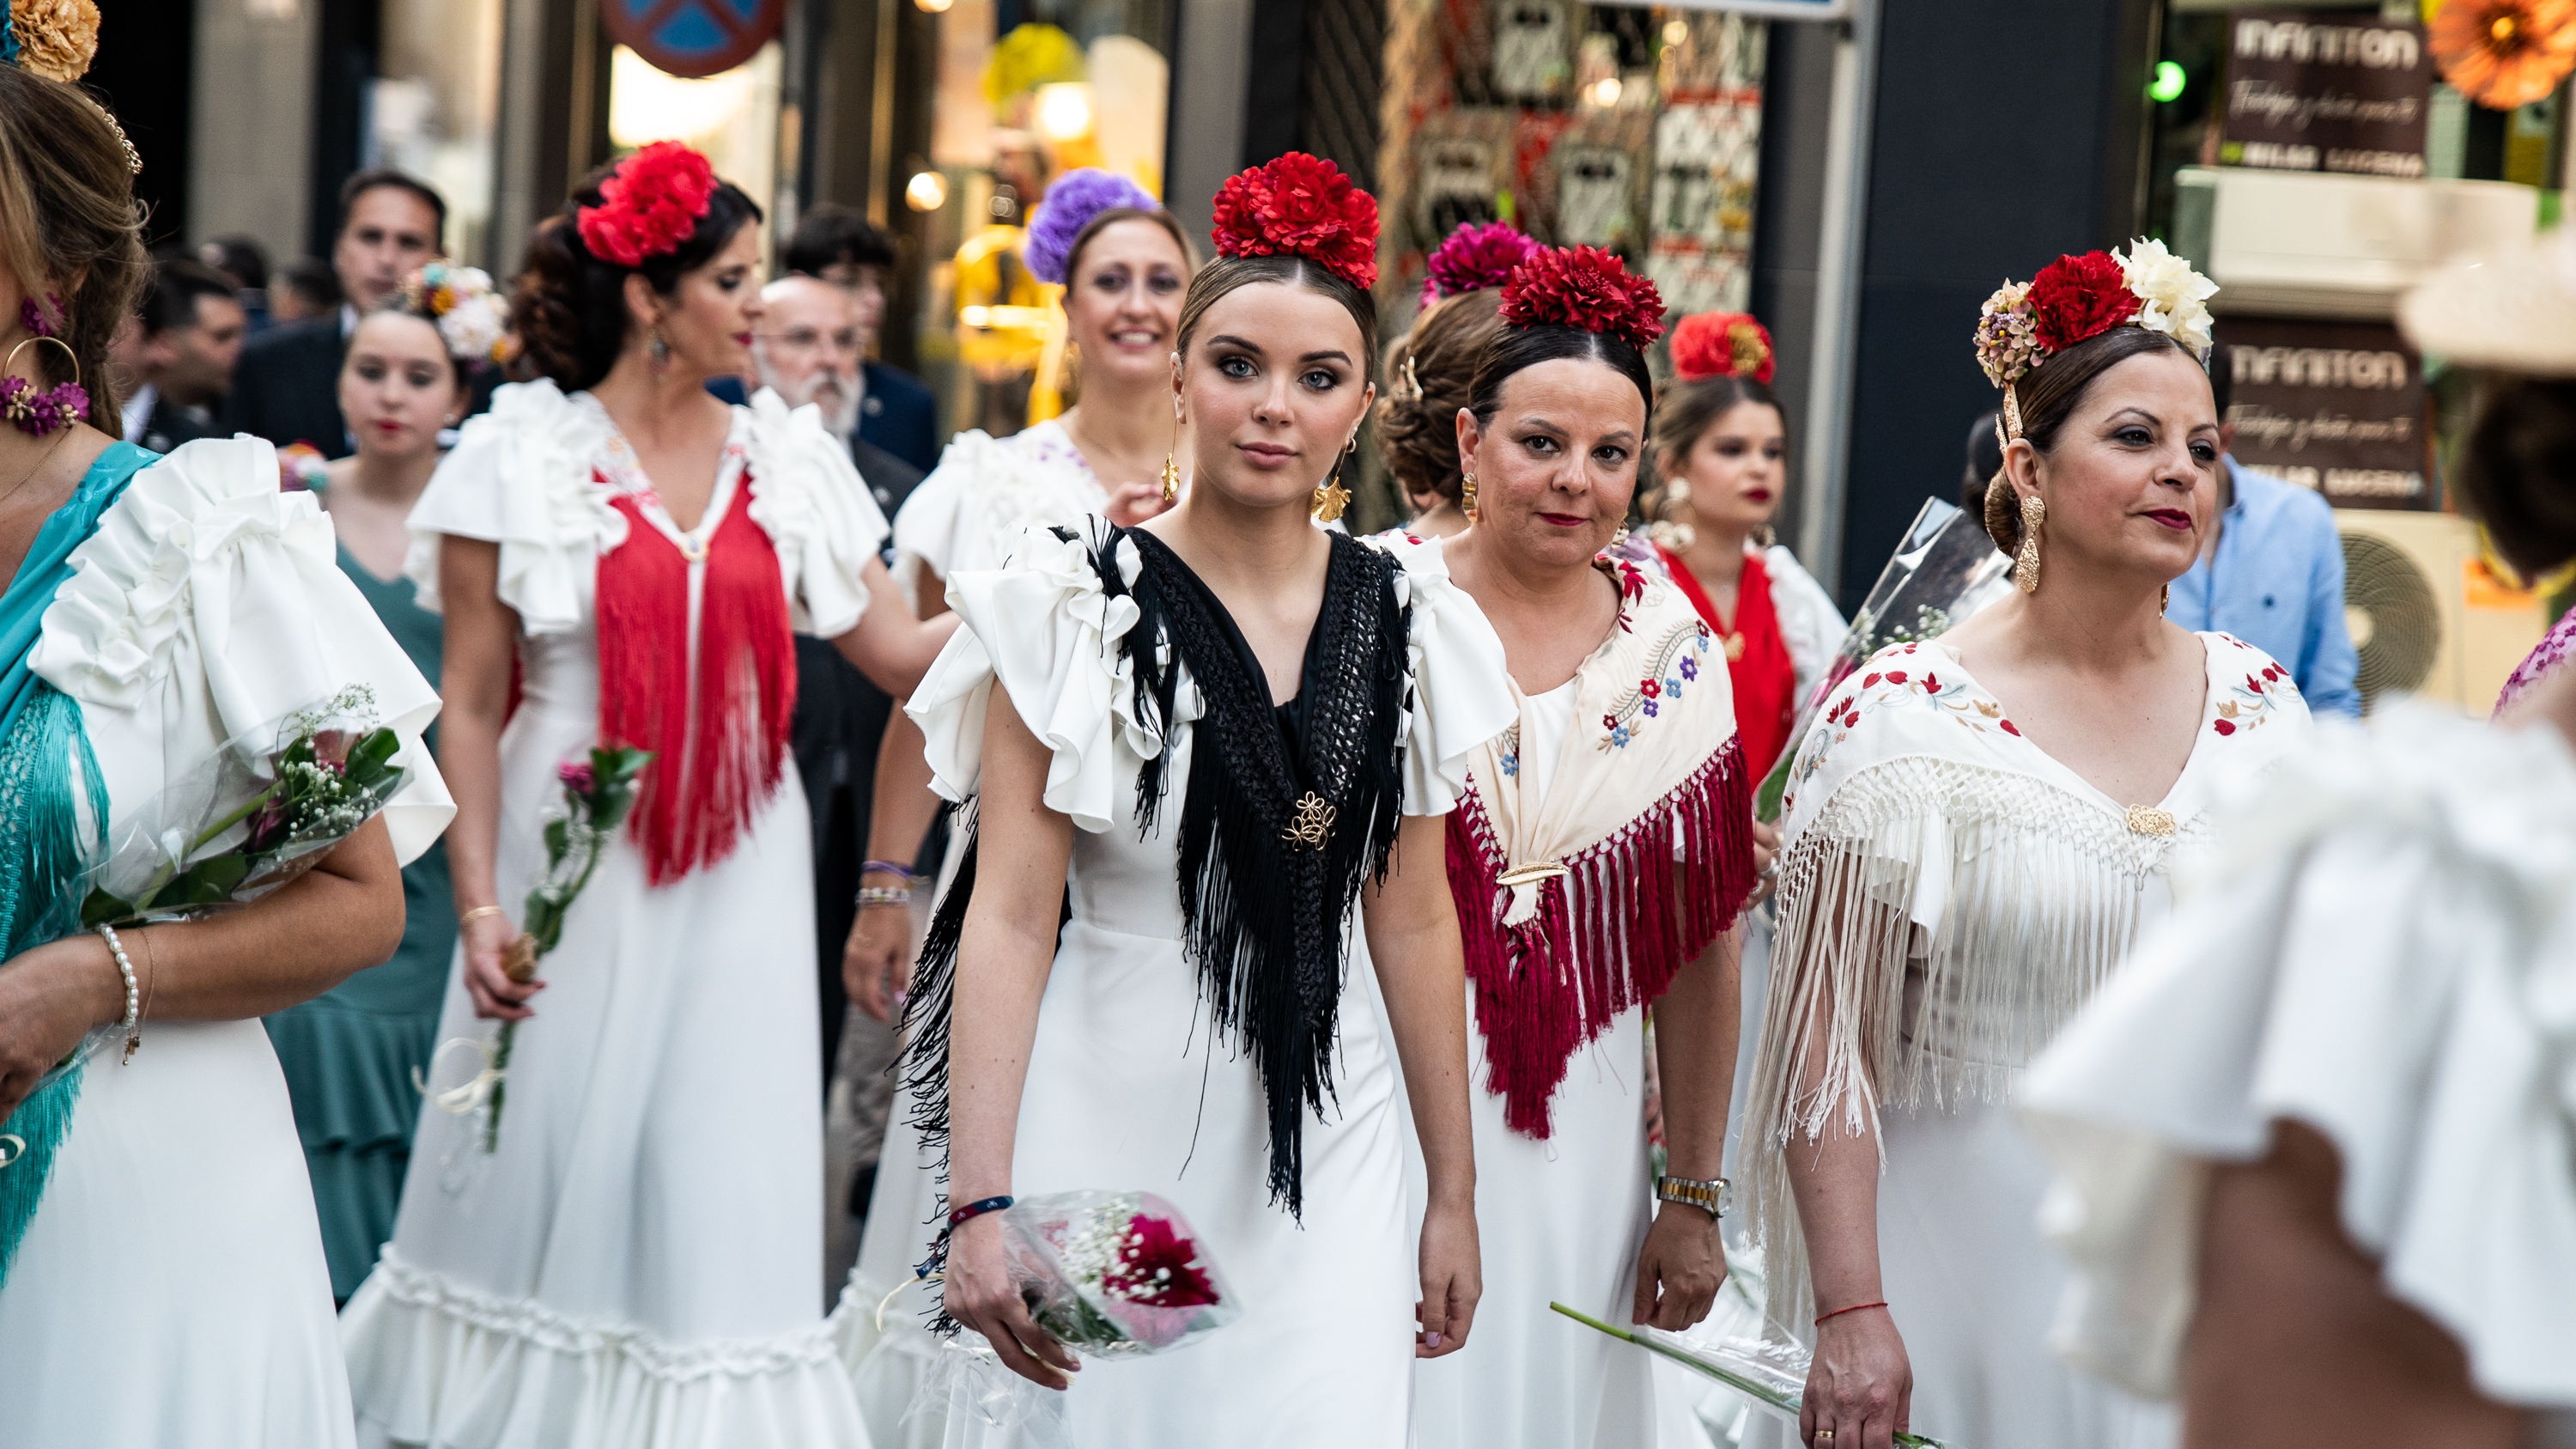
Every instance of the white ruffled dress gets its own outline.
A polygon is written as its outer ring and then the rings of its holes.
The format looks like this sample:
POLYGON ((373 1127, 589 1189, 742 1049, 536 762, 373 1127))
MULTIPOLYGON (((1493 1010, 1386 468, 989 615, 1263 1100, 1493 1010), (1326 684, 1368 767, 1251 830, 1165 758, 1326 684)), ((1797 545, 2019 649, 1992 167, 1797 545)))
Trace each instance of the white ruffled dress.
MULTIPOLYGON (((615 836, 540 973, 550 983, 517 1033, 497 1153, 482 1153, 479 1122, 425 1104, 393 1241, 346 1311, 344 1329, 362 1442, 478 1449, 726 1449, 747 1444, 868 1445, 822 1311, 822 1160, 809 829, 794 765, 729 856, 656 890, 630 833, 615 836)), ((627 537, 611 494, 648 486, 598 402, 541 382, 499 389, 490 414, 472 420, 415 509, 412 575, 433 606, 438 538, 448 535, 499 542, 499 598, 520 617, 523 697, 503 735, 496 887, 512 918, 543 867, 542 813, 559 795, 556 767, 596 743, 601 708, 594 592, 597 560, 627 537)), ((862 573, 886 530, 839 441, 765 389, 740 410, 697 538, 710 538, 729 509, 745 508, 774 544, 796 629, 832 637, 853 627, 868 601, 862 573)), ((451 977, 438 1037, 491 1040, 495 1024, 476 1019, 459 972, 451 977)), ((441 1081, 462 1074, 450 1052, 441 1081)))
MULTIPOLYGON (((918 1311, 932 1300, 918 1287, 904 1293, 880 1316, 877 1307, 910 1281, 939 1200, 938 1161, 922 1152, 909 1095, 898 1090, 887 1125, 860 1253, 845 1286, 846 1306, 838 1315, 843 1353, 877 1449, 934 1449, 944 1439, 945 1411, 938 1403, 916 1403, 922 1376, 938 1346, 918 1311)), ((1106 506, 1108 494, 1060 423, 1050 419, 1001 440, 975 429, 956 436, 937 467, 906 499, 893 525, 894 578, 910 598, 930 580, 1001 567, 1026 529, 1073 525, 1106 506)), ((942 865, 938 889, 945 892, 962 851, 953 845, 942 865)))
MULTIPOLYGON (((352 1442, 349 1401, 318 1224, 284 1078, 260 1021, 149 1022, 130 1065, 112 1050, 93 1058, 44 1198, 0 1296, 0 1441, 13 1446, 118 1445, 219 1449, 242 1445, 344 1446, 352 1442)), ((379 721, 397 730, 412 778, 383 814, 398 855, 406 862, 430 846, 454 812, 421 736, 439 700, 337 565, 334 529, 310 494, 281 493, 275 453, 268 443, 247 437, 191 443, 138 472, 71 559, 75 570, 46 613, 30 667, 80 704, 116 821, 234 738, 361 683, 374 688, 379 721)))
POLYGON ((2235 809, 2231 847, 2179 910, 2032 1068, 2025 1100, 2032 1131, 2056 1171, 2046 1223, 2075 1266, 2056 1324, 2057 1345, 2086 1366, 2144 1393, 2169 1394, 2190 1317, 2208 1164, 2261 1158, 2277 1121, 2296 1118, 2331 1140, 2342 1162, 2341 1221, 2351 1240, 2380 1260, 2387 1291, 2430 1317, 2462 1345, 2475 1386, 2498 1401, 2553 1413, 2548 1443, 2576 1442, 2576 1122, 2576 757, 2552 727, 2503 730, 2405 701, 2383 706, 2368 727, 2334 726, 2235 809))
MULTIPOLYGON (((1790 771, 1778 892, 1779 944, 1744 1129, 1745 1191, 1774 1322, 1812 1342, 1807 1245, 1788 1184, 1784 1143, 1875 1127, 1883 1158, 1876 1210, 1883 1294, 1912 1362, 1911 1429, 1955 1444, 2058 1449, 2150 1449, 2173 1441, 2171 1416, 2072 1370, 2046 1350, 2047 1326, 2066 1277, 2036 1226, 2047 1168, 2011 1113, 2029 1063, 2119 966, 2140 932, 2170 910, 2174 874, 2215 849, 2211 810, 2240 781, 2271 767, 2311 738, 2306 708, 2287 672, 2250 644, 2205 632, 2205 697, 2191 752, 2164 800, 2116 802, 2027 739, 1951 648, 1938 640, 1887 647, 1835 691, 1790 771)), ((1791 1445, 1795 1428, 1765 1416, 1748 1427, 1747 1445, 1791 1445)))
MULTIPOLYGON (((1064 1403, 1075 1449, 1314 1449, 1398 1449, 1408 1441, 1418 1269, 1407 1223, 1398 1073, 1374 993, 1346 980, 1329 1120, 1305 1120, 1303 1226, 1267 1198, 1267 1122, 1259 1073, 1230 1039, 1212 1039, 1195 966, 1184 957, 1177 887, 1177 801, 1167 801, 1152 832, 1139 838, 1137 772, 1160 739, 1134 717, 1133 673, 1118 643, 1139 618, 1133 599, 1106 597, 1083 536, 1068 541, 1032 531, 1007 569, 952 576, 947 598, 965 622, 912 699, 941 794, 961 800, 977 790, 986 713, 998 680, 1034 735, 1053 751, 1043 800, 1076 825, 1070 873, 1071 913, 1043 995, 1018 1122, 1011 1190, 1023 1196, 1077 1189, 1153 1190, 1175 1203, 1198 1232, 1244 1306, 1243 1317, 1187 1349, 1137 1360, 1089 1362, 1064 1403)), ((1412 608, 1407 654, 1413 713, 1403 725, 1405 814, 1445 814, 1464 791, 1468 752, 1514 719, 1499 640, 1430 551, 1408 556, 1396 587, 1412 608)), ((952 1416, 950 1444, 1033 1443, 952 1416)), ((1184 729, 1163 776, 1173 791, 1185 788, 1195 734, 1184 729)), ((1173 714, 1186 725, 1205 705, 1184 671, 1173 714)), ((1355 945, 1348 970, 1373 969, 1355 945)), ((1134 577, 1132 543, 1119 562, 1134 577)))

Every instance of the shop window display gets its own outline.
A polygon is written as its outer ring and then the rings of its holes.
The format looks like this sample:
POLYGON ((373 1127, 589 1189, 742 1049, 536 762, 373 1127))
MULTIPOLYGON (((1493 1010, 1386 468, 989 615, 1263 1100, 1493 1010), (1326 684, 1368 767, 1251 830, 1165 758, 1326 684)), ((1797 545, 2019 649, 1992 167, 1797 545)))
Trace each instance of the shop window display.
POLYGON ((1024 256, 1026 221, 1053 179, 1076 167, 1097 167, 1129 177, 1158 197, 1162 194, 1169 74, 1164 56, 1165 0, 1069 0, 1012 7, 1024 20, 999 32, 995 0, 954 0, 937 14, 939 67, 931 151, 903 188, 907 206, 927 216, 928 271, 915 324, 915 353, 923 378, 941 394, 949 427, 1007 436, 1070 407, 1071 367, 1057 292, 1029 272, 1024 256))
POLYGON ((1652 278, 1674 311, 1744 310, 1749 303, 1752 226, 1757 185, 1766 25, 1743 16, 1679 9, 1594 6, 1555 0, 1400 0, 1388 16, 1387 89, 1379 170, 1388 252, 1381 288, 1399 326, 1419 290, 1426 252, 1460 224, 1504 220, 1547 242, 1609 249, 1652 278))

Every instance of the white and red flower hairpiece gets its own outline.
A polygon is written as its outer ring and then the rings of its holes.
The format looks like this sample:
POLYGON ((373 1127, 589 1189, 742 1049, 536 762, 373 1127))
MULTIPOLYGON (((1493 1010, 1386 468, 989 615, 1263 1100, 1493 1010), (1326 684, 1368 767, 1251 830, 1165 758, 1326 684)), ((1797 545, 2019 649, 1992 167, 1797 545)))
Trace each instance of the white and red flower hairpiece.
POLYGON ((2059 257, 2025 285, 2008 282, 1985 301, 1974 338, 1979 365, 1995 386, 2007 388, 2055 354, 2120 326, 2132 325, 2171 336, 2204 361, 2212 344, 2212 320, 2206 302, 2219 288, 2156 240, 2132 240, 2126 255, 2100 251, 2059 257))
POLYGON ((1364 292, 1374 287, 1377 276, 1378 207, 1375 198, 1355 185, 1331 161, 1293 151, 1228 179, 1214 198, 1212 240, 1220 257, 1293 255, 1312 260, 1364 292))
POLYGON ((641 267, 647 259, 677 252, 708 213, 718 182, 708 157, 681 142, 663 141, 646 145, 621 161, 600 187, 601 204, 578 208, 577 225, 582 241, 594 256, 627 268, 641 267))
POLYGON ((1556 324, 1622 339, 1641 352, 1663 334, 1663 303, 1653 281, 1628 272, 1618 256, 1589 246, 1541 250, 1519 265, 1503 288, 1498 314, 1506 325, 1517 328, 1556 324))

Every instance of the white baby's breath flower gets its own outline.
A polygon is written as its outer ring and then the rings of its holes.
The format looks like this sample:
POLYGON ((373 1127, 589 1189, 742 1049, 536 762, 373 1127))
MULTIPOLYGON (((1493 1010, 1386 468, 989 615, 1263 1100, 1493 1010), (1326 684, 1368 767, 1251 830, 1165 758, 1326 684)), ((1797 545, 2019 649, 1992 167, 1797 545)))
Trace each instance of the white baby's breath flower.
POLYGON ((2205 300, 2218 290, 2218 285, 2196 271, 2187 260, 2175 255, 2160 240, 2134 239, 2122 260, 2126 284, 2143 303, 2135 324, 2170 335, 2197 354, 2206 355, 2212 343, 2212 319, 2205 300))

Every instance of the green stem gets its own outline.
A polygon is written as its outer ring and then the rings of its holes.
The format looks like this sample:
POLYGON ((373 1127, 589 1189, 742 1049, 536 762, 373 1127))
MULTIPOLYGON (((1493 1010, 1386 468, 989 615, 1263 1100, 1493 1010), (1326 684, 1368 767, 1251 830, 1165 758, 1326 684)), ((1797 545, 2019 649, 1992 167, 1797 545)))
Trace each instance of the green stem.
MULTIPOLYGON (((1802 1405, 1770 1388, 1667 1345, 1591 1317, 1560 1303, 1551 1302, 1550 1309, 1599 1331, 1696 1370, 1796 1421, 1802 1405)), ((1908 1449, 1944 1449, 1940 1441, 1905 1432, 1894 1433, 1893 1442, 1908 1449)))

